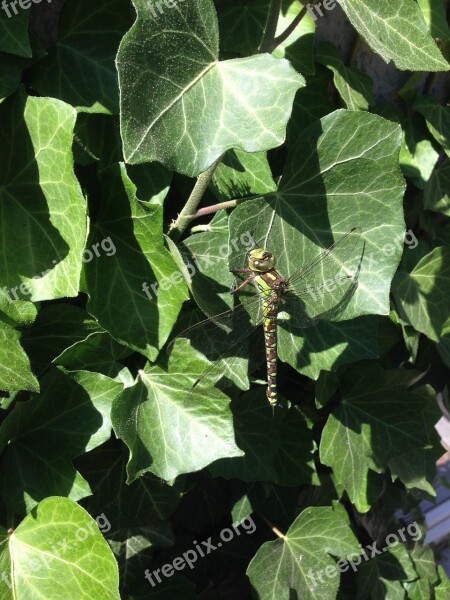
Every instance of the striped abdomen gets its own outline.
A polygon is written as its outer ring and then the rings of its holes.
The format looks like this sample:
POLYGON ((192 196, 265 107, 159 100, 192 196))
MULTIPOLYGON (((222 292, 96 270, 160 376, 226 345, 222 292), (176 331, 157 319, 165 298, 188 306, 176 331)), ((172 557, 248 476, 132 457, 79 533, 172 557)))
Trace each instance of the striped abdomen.
POLYGON ((264 302, 264 309, 265 317, 263 326, 264 330, 266 354, 267 372, 267 389, 266 393, 269 403, 274 407, 277 403, 277 325, 276 321, 277 313, 277 306, 272 302, 264 302))

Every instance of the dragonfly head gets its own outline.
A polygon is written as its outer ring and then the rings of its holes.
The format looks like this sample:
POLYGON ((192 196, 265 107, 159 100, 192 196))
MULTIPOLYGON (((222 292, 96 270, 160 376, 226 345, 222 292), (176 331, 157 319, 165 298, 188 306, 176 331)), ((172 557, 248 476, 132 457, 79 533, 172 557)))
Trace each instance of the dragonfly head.
POLYGON ((250 251, 248 255, 248 267, 253 271, 265 273, 275 267, 275 258, 272 253, 262 248, 255 248, 250 251))

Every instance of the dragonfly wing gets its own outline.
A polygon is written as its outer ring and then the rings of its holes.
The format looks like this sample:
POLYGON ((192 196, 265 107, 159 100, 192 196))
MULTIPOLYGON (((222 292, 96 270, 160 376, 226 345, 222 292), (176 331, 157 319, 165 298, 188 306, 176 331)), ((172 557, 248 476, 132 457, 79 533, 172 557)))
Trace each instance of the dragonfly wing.
POLYGON ((314 324, 319 320, 336 320, 348 304, 356 290, 364 246, 360 244, 360 229, 354 228, 334 244, 320 254, 317 258, 304 268, 293 274, 288 280, 287 291, 279 310, 289 313, 292 327, 306 327, 314 324))
MULTIPOLYGON (((178 339, 184 338, 189 340, 191 346, 203 354, 211 363, 199 377, 195 383, 192 392, 201 388, 212 387, 220 380, 231 381, 241 389, 248 389, 248 367, 249 345, 258 347, 261 345, 256 338, 262 334, 261 324, 263 319, 261 304, 258 297, 253 299, 252 306, 259 313, 253 324, 244 305, 239 305, 235 308, 209 319, 204 320, 183 331, 174 338, 169 346, 169 350, 178 339)), ((258 360, 252 360, 252 370, 258 366, 258 360)), ((264 358, 264 343, 262 339, 262 345, 262 361, 264 358)))

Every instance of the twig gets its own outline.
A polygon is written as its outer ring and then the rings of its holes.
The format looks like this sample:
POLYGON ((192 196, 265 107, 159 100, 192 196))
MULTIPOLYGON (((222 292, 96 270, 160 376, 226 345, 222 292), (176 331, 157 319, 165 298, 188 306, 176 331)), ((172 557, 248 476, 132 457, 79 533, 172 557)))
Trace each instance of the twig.
POLYGON ((273 52, 273 50, 287 39, 293 32, 305 16, 309 8, 313 7, 319 0, 314 0, 306 5, 298 14, 289 25, 279 36, 274 38, 272 44, 269 49, 270 52, 273 52))
POLYGON ((197 208, 219 163, 222 159, 221 155, 209 168, 198 176, 197 181, 185 205, 175 221, 169 229, 168 235, 172 240, 177 241, 182 234, 196 215, 197 208))
POLYGON ((260 53, 271 52, 273 48, 272 47, 274 43, 280 13, 282 6, 282 0, 271 0, 268 13, 263 35, 258 51, 260 53))

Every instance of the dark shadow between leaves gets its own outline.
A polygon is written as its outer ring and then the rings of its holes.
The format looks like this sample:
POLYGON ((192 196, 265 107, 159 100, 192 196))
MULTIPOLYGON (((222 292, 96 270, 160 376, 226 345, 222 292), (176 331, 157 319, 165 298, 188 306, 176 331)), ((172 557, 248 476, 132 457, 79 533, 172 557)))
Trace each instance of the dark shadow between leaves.
POLYGON ((14 503, 14 513, 24 515, 27 511, 24 495, 38 502, 50 496, 61 496, 70 498, 75 484, 76 472, 72 464, 73 459, 84 452, 92 437, 102 426, 103 418, 83 386, 75 380, 57 369, 53 369, 41 380, 41 394, 30 401, 18 404, 8 418, 20 422, 20 430, 14 427, 8 447, 2 457, 1 470, 2 488, 8 490, 9 501, 14 503))

